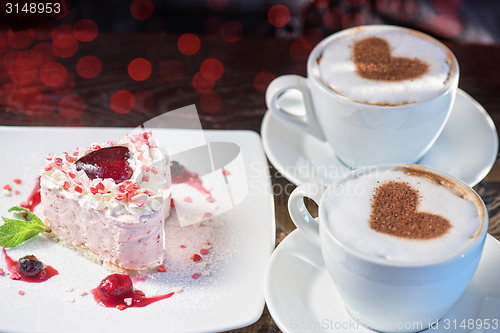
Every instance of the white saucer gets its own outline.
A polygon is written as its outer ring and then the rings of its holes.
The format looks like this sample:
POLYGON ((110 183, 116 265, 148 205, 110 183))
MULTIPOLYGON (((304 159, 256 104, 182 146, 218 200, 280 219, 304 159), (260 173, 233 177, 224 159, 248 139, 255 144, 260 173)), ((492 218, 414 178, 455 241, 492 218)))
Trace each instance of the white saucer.
MULTIPOLYGON (((374 332, 358 324, 350 317, 339 296, 324 266, 319 246, 310 242, 301 231, 295 230, 283 240, 274 252, 268 264, 265 283, 266 303, 272 317, 283 332, 374 332)), ((500 328, 500 268, 497 264, 500 260, 500 243, 492 236, 488 235, 480 263, 471 283, 462 297, 447 315, 439 321, 437 325, 426 331, 431 333, 468 332, 474 333, 487 332, 498 332, 500 328), (480 329, 479 325, 487 322, 496 323, 496 330, 492 327, 488 330, 480 329), (463 322, 464 328, 460 327, 463 322)))
MULTIPOLYGON (((436 142, 419 164, 435 168, 448 173, 462 180, 471 186, 477 185, 488 173, 496 160, 498 149, 498 137, 494 123, 482 106, 466 93, 459 89, 456 98, 450 117, 442 133, 436 142)), ((307 182, 314 182, 328 185, 350 170, 336 156, 333 150, 328 144, 277 120, 268 110, 262 122, 261 133, 264 149, 270 161, 280 173, 293 183, 297 185, 307 182)), ((295 114, 304 114, 301 94, 295 90, 290 90, 280 98, 280 104, 288 111, 295 114)))

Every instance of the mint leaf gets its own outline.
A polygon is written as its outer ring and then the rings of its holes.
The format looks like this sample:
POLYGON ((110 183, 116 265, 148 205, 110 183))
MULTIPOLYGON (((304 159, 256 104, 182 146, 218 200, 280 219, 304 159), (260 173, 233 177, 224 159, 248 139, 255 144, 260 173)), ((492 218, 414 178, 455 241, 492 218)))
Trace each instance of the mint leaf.
POLYGON ((18 245, 28 239, 33 237, 46 229, 46 228, 42 221, 34 214, 30 211, 24 208, 15 206, 9 209, 9 212, 14 211, 14 215, 19 218, 23 218, 26 213, 26 219, 13 219, 2 217, 4 224, 0 226, 0 246, 7 247, 13 247, 18 245))

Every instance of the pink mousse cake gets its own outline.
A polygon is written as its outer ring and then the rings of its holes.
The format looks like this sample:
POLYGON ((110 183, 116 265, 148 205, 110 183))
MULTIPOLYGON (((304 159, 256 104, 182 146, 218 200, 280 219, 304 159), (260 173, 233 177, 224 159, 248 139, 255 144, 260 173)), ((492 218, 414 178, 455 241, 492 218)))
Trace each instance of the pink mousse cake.
POLYGON ((41 193, 41 202, 47 225, 58 240, 83 250, 86 255, 97 261, 129 270, 142 270, 151 268, 161 264, 165 258, 164 221, 170 212, 170 173, 168 157, 151 137, 151 131, 134 135, 126 135, 121 141, 109 141, 105 144, 94 144, 84 149, 77 149, 73 152, 65 152, 59 156, 49 155, 40 177, 41 193))

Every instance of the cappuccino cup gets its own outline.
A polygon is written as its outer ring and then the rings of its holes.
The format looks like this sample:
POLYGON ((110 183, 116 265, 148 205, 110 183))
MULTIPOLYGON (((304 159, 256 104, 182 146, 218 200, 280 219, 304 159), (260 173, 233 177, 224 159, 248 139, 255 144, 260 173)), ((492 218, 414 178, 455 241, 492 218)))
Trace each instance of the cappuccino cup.
POLYGON ((344 30, 327 37, 312 50, 307 63, 308 78, 296 75, 284 75, 273 80, 266 91, 266 106, 276 118, 330 144, 339 159, 351 168, 384 163, 417 163, 431 147, 442 132, 453 106, 459 79, 459 67, 456 58, 444 44, 423 33, 406 28, 384 25, 367 25, 344 30), (280 105, 280 97, 289 90, 299 90, 303 97, 305 115, 299 115, 288 112, 280 105))
POLYGON ((480 260, 488 228, 488 217, 484 203, 474 190, 461 181, 436 170, 412 164, 387 164, 357 169, 343 176, 327 188, 317 184, 307 183, 298 187, 291 193, 288 204, 289 213, 296 226, 313 242, 320 246, 326 268, 349 313, 358 323, 376 331, 389 332, 414 332, 427 329, 444 316, 463 294, 474 274, 480 260), (313 218, 304 205, 304 197, 314 200, 320 206, 318 219, 313 218))

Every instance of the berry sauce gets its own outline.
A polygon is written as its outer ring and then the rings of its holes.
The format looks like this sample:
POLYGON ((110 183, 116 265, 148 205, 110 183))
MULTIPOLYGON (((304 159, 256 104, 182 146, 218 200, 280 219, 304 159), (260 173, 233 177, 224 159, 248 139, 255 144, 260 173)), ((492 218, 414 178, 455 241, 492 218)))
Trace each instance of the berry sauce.
POLYGON ((29 210, 32 212, 38 204, 40 204, 41 200, 40 189, 40 177, 37 177, 37 180, 34 188, 31 193, 26 202, 21 202, 20 206, 29 210))
POLYGON ((39 283, 47 280, 54 276, 59 274, 57 270, 52 267, 48 265, 43 265, 43 267, 37 274, 30 276, 23 274, 19 267, 19 262, 13 259, 8 255, 4 247, 3 250, 8 269, 11 274, 10 277, 13 280, 18 280, 33 283, 39 283))
POLYGON ((111 147, 103 148, 91 152, 77 160, 75 165, 78 171, 83 170, 90 179, 105 179, 110 178, 114 180, 116 184, 131 178, 133 173, 132 169, 127 160, 131 158, 131 155, 129 149, 123 146, 115 146, 111 147))
POLYGON ((173 292, 163 295, 148 297, 141 291, 133 288, 133 283, 130 277, 125 274, 111 274, 102 280, 97 288, 91 290, 95 300, 101 305, 105 307, 114 307, 120 310, 123 310, 130 307, 143 307, 155 302, 172 297, 175 293, 173 292))
POLYGON ((211 194, 211 192, 204 187, 202 179, 199 177, 197 173, 189 171, 187 168, 176 161, 172 161, 170 165, 171 170, 172 182, 174 184, 179 184, 184 183, 196 189, 202 193, 208 195, 208 201, 213 201, 211 194))

